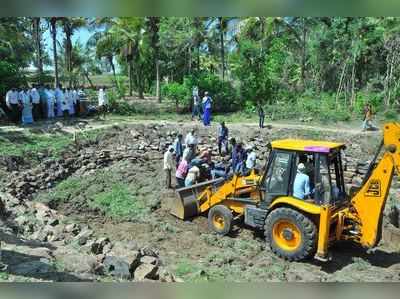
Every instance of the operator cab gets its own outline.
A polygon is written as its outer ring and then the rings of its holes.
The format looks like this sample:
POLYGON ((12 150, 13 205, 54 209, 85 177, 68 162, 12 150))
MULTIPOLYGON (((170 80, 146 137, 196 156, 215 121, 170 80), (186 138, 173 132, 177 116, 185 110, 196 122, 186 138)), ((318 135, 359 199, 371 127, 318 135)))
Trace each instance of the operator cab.
POLYGON ((263 191, 265 189, 265 199, 268 204, 278 197, 289 196, 308 201, 320 205, 335 205, 341 202, 346 198, 341 155, 341 151, 345 148, 345 144, 318 141, 286 139, 273 142, 270 145, 272 150, 268 160, 267 168, 261 182, 263 191))

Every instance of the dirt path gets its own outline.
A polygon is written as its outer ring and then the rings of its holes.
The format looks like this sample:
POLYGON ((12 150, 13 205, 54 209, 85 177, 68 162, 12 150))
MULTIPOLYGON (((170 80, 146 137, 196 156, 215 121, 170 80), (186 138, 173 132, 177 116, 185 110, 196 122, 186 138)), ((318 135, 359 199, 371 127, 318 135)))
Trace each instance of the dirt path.
MULTIPOLYGON (((58 124, 62 124, 62 131, 69 133, 79 132, 100 129, 104 129, 119 125, 144 124, 144 125, 153 124, 175 125, 180 124, 194 125, 203 126, 197 122, 187 121, 183 119, 177 121, 163 120, 159 121, 155 120, 138 120, 128 118, 125 120, 115 120, 111 118, 105 121, 100 121, 92 119, 77 119, 73 122, 64 122, 60 120, 49 122, 42 122, 36 125, 28 127, 16 126, 0 126, 0 132, 22 131, 28 128, 41 129, 45 130, 48 128, 58 124)), ((336 133, 341 133, 349 135, 370 134, 380 134, 380 131, 372 131, 364 132, 360 129, 339 126, 333 127, 313 125, 298 124, 278 122, 274 122, 267 128, 289 129, 293 129, 311 131, 329 132, 336 133)), ((253 122, 239 122, 235 123, 231 123, 228 127, 235 129, 240 129, 244 127, 249 128, 258 128, 258 124, 253 122)), ((218 123, 214 122, 210 129, 216 129, 218 123)))

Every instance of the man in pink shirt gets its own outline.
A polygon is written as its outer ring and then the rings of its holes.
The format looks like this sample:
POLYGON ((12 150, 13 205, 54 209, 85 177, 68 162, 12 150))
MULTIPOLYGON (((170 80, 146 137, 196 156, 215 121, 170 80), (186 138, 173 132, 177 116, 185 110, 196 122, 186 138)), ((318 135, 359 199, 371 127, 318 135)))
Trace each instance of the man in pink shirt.
POLYGON ((184 159, 182 159, 178 166, 177 170, 176 171, 176 175, 177 187, 179 188, 183 188, 185 185, 185 179, 188 172, 189 165, 187 161, 184 159))

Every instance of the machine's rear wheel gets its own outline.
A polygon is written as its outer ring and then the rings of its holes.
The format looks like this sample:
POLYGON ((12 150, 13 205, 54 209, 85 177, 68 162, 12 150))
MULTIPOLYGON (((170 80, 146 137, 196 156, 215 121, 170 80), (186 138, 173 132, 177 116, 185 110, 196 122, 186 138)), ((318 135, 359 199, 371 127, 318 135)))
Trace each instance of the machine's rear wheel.
POLYGON ((310 219, 298 211, 288 208, 278 208, 270 213, 267 218, 265 224, 265 235, 267 243, 270 245, 272 251, 279 256, 287 260, 296 261, 307 258, 315 252, 316 244, 316 226, 310 219))
POLYGON ((208 225, 210 229, 218 234, 222 235, 226 235, 227 234, 231 231, 232 225, 233 216, 232 213, 226 206, 222 205, 217 205, 210 209, 210 210, 208 214, 208 225))

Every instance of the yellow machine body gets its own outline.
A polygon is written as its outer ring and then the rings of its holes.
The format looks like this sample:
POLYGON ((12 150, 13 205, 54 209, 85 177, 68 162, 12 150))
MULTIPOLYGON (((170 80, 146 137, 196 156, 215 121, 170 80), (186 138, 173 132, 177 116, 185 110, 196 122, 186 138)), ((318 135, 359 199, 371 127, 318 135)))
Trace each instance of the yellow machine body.
POLYGON ((239 198, 244 194, 251 194, 252 198, 256 203, 259 199, 258 192, 258 183, 260 176, 253 171, 247 176, 234 175, 231 179, 225 182, 221 179, 211 181, 184 188, 177 190, 177 196, 172 204, 171 210, 171 214, 183 220, 196 216, 207 211, 214 206, 221 203, 227 206, 236 213, 240 214, 244 214, 244 203, 237 200, 231 200, 234 198, 239 198))

